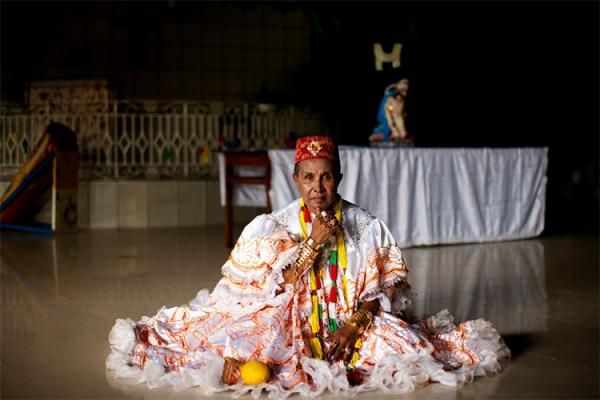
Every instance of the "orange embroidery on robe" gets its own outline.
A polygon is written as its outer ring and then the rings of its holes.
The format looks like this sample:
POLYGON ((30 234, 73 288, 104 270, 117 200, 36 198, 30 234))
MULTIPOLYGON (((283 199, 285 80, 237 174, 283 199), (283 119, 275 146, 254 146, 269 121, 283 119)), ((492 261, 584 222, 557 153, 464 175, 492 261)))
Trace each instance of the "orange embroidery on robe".
POLYGON ((382 277, 386 278, 392 275, 398 275, 404 277, 406 277, 408 273, 408 269, 407 269, 399 248, 394 244, 372 250, 368 257, 367 264, 371 267, 376 268, 382 277))
MULTIPOLYGON (((293 257, 301 232, 289 221, 297 221, 298 201, 274 215, 258 217, 238 243, 222 270, 224 276, 211 293, 201 294, 186 306, 160 309, 155 317, 137 322, 144 328, 135 343, 129 345, 132 326, 122 320, 115 327, 113 350, 121 361, 123 353, 130 356, 126 361, 142 369, 147 360, 160 363, 166 371, 190 370, 180 377, 187 379, 192 374, 220 373, 214 355, 242 360, 254 359, 267 363, 272 370, 272 381, 278 388, 274 394, 283 394, 292 388, 309 395, 321 387, 311 386, 329 379, 316 368, 318 360, 304 360, 303 356, 311 356, 306 340, 312 335, 308 318, 312 309, 308 277, 304 276, 295 287, 287 286, 282 292, 273 290, 280 271, 293 257), (272 230, 273 219, 277 221, 277 226, 287 226, 290 232, 272 230)), ((440 366, 448 370, 485 362, 484 371, 492 371, 496 364, 495 355, 502 356, 509 351, 500 347, 498 334, 487 325, 467 323, 455 326, 449 313, 440 313, 416 324, 410 324, 382 311, 374 317, 370 328, 363 335, 357 366, 367 377, 371 372, 380 373, 376 366, 388 355, 402 353, 429 357, 431 361, 423 364, 434 368, 424 371, 438 373, 440 366), (480 346, 471 349, 473 337, 485 341, 485 354, 478 354, 480 346)), ((348 247, 348 287, 353 307, 370 294, 379 295, 386 285, 405 280, 408 272, 398 248, 381 222, 382 237, 365 236, 348 247)), ((345 202, 344 212, 348 237, 359 237, 355 221, 366 220, 365 211, 345 202)), ((398 371, 390 371, 390 375, 376 378, 391 382, 398 371)), ((337 308, 341 320, 347 319, 351 313, 337 308)), ((326 334, 324 341, 326 349, 332 344, 326 334)), ((126 376, 131 375, 131 367, 123 370, 126 376)), ((329 364, 322 372, 331 371, 329 364)))
POLYGON ((284 231, 274 237, 268 237, 260 238, 257 240, 246 240, 240 238, 230 256, 229 261, 237 268, 245 272, 263 268, 270 268, 285 251, 297 245, 297 243, 284 231))

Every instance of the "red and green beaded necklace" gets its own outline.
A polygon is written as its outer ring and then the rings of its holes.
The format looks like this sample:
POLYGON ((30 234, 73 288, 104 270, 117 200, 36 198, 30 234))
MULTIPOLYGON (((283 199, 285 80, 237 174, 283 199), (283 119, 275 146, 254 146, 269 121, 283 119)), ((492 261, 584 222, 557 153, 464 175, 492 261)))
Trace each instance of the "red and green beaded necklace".
MULTIPOLYGON (((343 233, 342 229, 338 229, 336 236, 336 242, 337 246, 330 251, 328 262, 329 260, 328 272, 330 280, 329 292, 324 288, 325 268, 322 268, 318 265, 313 266, 310 271, 310 280, 312 311, 310 319, 311 331, 315 335, 311 340, 311 345, 315 358, 323 359, 323 355, 321 341, 323 337, 324 321, 324 311, 322 306, 319 301, 320 296, 324 298, 327 306, 327 312, 328 332, 336 332, 338 328, 337 313, 337 293, 338 289, 337 284, 339 265, 341 266, 343 272, 342 276, 343 292, 346 303, 346 309, 348 309, 347 280, 346 281, 345 271, 347 263, 343 233)), ((307 228, 307 223, 312 223, 312 219, 308 208, 302 199, 300 199, 300 221, 304 240, 308 237, 307 228)), ((341 222, 341 200, 339 200, 336 205, 335 209, 336 219, 341 222)))

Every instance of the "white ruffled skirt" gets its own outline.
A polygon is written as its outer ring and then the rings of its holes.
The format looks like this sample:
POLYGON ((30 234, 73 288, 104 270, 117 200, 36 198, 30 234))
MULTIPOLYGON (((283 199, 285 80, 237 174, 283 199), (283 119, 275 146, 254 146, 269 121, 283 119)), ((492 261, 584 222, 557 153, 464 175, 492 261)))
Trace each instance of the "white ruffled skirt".
POLYGON ((363 378, 361 384, 353 385, 349 382, 345 366, 341 362, 335 363, 314 359, 308 356, 297 322, 292 318, 291 324, 282 323, 282 316, 290 312, 291 293, 283 293, 267 304, 253 306, 255 317, 248 319, 248 314, 234 314, 220 310, 217 303, 204 289, 192 302, 184 306, 167 309, 163 308, 152 318, 143 317, 137 324, 132 320, 118 319, 112 329, 109 337, 111 352, 106 362, 108 382, 125 381, 132 384, 146 384, 150 389, 170 387, 178 391, 195 388, 207 395, 229 390, 234 396, 250 393, 257 398, 265 390, 271 397, 284 398, 295 393, 305 396, 318 396, 326 391, 351 396, 364 391, 379 390, 385 392, 406 393, 433 381, 454 387, 471 382, 474 377, 497 373, 500 369, 499 359, 510 358, 510 351, 490 322, 480 319, 454 325, 452 315, 446 310, 411 325, 387 313, 380 313, 364 336, 356 369, 363 378), (225 355, 239 359, 258 359, 269 364, 273 372, 268 383, 254 386, 224 385, 221 381, 225 355), (270 336, 258 331, 270 323, 270 336))

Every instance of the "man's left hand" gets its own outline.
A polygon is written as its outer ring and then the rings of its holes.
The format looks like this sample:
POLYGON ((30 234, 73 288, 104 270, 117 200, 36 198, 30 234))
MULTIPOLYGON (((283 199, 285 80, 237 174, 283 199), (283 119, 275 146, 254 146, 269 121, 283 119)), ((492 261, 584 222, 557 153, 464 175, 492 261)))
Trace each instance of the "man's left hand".
POLYGON ((338 331, 334 332, 329 336, 330 346, 327 354, 327 358, 332 361, 336 361, 342 358, 345 359, 351 357, 356 341, 358 338, 358 334, 353 326, 347 323, 341 327, 338 331))

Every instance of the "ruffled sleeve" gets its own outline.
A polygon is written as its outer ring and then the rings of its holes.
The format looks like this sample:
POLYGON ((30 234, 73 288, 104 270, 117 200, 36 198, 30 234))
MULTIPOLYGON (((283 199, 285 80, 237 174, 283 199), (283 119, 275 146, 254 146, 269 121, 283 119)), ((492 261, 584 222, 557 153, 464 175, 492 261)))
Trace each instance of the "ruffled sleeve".
POLYGON ((364 272, 358 282, 359 286, 358 296, 359 302, 365 302, 379 298, 383 311, 389 311, 391 307, 389 299, 384 295, 384 288, 389 287, 397 283, 407 280, 408 274, 408 270, 406 266, 400 250, 387 226, 380 219, 375 219, 370 225, 361 239, 361 248, 364 258, 363 264, 364 272))
POLYGON ((263 299, 274 296, 279 283, 283 282, 282 271, 285 267, 294 261, 299 245, 294 236, 281 227, 270 215, 262 215, 257 217, 245 228, 226 262, 221 269, 223 277, 214 289, 216 293, 235 298, 263 299))

